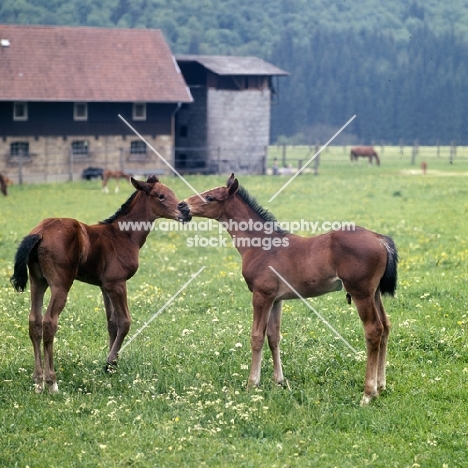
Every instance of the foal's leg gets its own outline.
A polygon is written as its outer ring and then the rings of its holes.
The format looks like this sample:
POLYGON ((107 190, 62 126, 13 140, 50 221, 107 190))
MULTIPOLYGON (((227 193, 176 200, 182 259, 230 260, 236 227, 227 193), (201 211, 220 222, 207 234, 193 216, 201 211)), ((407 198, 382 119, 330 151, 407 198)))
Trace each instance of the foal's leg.
POLYGON ((107 358, 107 365, 116 366, 119 351, 121 347, 125 337, 128 333, 131 323, 131 319, 127 302, 127 291, 125 282, 124 282, 105 285, 103 287, 113 305, 114 311, 114 315, 117 325, 117 332, 116 334, 107 358))
POLYGON ((260 383, 262 352, 270 312, 274 299, 270 298, 259 292, 254 291, 253 296, 253 322, 251 336, 252 359, 250 373, 248 383, 248 388, 256 386, 260 383))
POLYGON ((106 314, 107 321, 107 325, 109 337, 109 352, 111 350, 117 334, 118 325, 117 322, 114 307, 106 291, 102 288, 101 288, 106 314))
POLYGON ((31 301, 31 310, 29 316, 29 335, 32 342, 34 354, 34 366, 33 379, 35 383, 35 393, 41 393, 44 385, 44 375, 41 352, 41 347, 43 324, 42 308, 44 295, 48 285, 44 278, 41 279, 35 278, 31 275, 30 279, 31 301))
POLYGON ((66 304, 68 292, 72 284, 66 286, 62 285, 51 285, 51 299, 43 319, 43 333, 44 355, 44 380, 48 387, 50 393, 58 393, 58 386, 56 380, 56 374, 54 369, 53 346, 54 339, 58 326, 58 320, 59 316, 66 304))
POLYGON ((363 323, 366 341, 367 355, 367 361, 365 381, 365 388, 363 397, 361 401, 361 405, 367 405, 377 394, 377 376, 379 364, 379 358, 381 342, 384 328, 379 316, 373 295, 365 298, 357 298, 354 294, 352 296, 355 303, 360 317, 363 323))
POLYGON ((284 379, 281 362, 279 345, 281 337, 280 336, 281 319, 282 309, 282 301, 275 301, 271 309, 270 316, 268 321, 267 330, 268 343, 272 354, 274 369, 274 380, 277 384, 281 384, 284 379))
POLYGON ((381 321, 383 325, 383 330, 380 345, 378 368, 377 381, 377 393, 379 394, 386 389, 386 364, 387 344, 391 326, 390 322, 386 313, 382 302, 380 290, 377 290, 375 296, 375 301, 379 315, 381 321))
POLYGON ((102 184, 102 192, 104 193, 108 193, 109 191, 107 184, 108 186, 108 179, 107 177, 103 177, 102 184))

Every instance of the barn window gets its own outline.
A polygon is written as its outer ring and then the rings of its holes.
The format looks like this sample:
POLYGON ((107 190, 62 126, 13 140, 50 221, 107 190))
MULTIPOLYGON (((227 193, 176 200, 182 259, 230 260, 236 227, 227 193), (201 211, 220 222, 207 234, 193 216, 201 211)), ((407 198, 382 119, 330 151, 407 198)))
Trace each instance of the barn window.
POLYGON ((86 140, 75 140, 77 141, 73 141, 71 146, 72 148, 72 153, 73 155, 82 156, 86 156, 89 154, 88 151, 88 141, 86 140))
POLYGON ((145 142, 140 140, 136 140, 138 141, 132 141, 130 144, 130 154, 137 155, 146 155, 147 150, 147 146, 145 142))
POLYGON ((28 157, 29 155, 29 142, 20 142, 16 141, 18 142, 12 142, 10 145, 10 156, 15 156, 28 157))
POLYGON ((13 120, 16 121, 27 121, 28 119, 28 106, 26 102, 14 102, 13 107, 13 120))
POLYGON ((78 102, 74 103, 74 116, 73 116, 75 121, 84 121, 88 120, 88 107, 87 103, 81 102, 78 102))
POLYGON ((132 119, 135 120, 145 121, 146 119, 146 103, 133 103, 132 119))

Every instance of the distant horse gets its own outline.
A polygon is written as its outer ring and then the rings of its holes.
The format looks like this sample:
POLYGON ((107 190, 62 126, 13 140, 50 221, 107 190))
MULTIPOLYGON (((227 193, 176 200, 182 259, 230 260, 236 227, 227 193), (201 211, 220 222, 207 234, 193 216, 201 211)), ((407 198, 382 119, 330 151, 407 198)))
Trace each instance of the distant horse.
POLYGON ((424 176, 427 172, 427 162, 423 161, 422 163, 421 161, 421 169, 424 176))
POLYGON ((380 166, 380 160, 378 154, 373 147, 369 146, 359 146, 357 147, 353 147, 350 152, 350 157, 351 161, 357 161, 359 157, 367 157, 369 161, 369 164, 371 164, 374 157, 377 165, 380 166))
POLYGON ((108 187, 108 183, 109 179, 116 179, 116 184, 115 193, 119 193, 119 180, 121 179, 125 179, 129 181, 131 177, 131 175, 121 171, 104 170, 102 176, 102 190, 105 194, 109 192, 108 187))
POLYGON ((7 196, 7 178, 0 173, 0 189, 1 193, 5 196, 7 196))
POLYGON ((398 254, 392 238, 357 227, 353 230, 332 231, 318 236, 306 238, 291 234, 279 228, 276 219, 253 199, 231 174, 226 187, 218 187, 202 193, 203 201, 197 194, 180 203, 179 209, 186 222, 195 216, 218 220, 229 232, 242 258, 242 274, 253 296, 253 322, 251 338, 252 360, 248 383, 249 387, 259 385, 260 378, 262 350, 266 333, 273 359, 275 383, 281 384, 284 380, 279 351, 281 314, 283 300, 301 297, 314 297, 346 288, 348 303, 353 300, 363 323, 367 348, 367 363, 364 394, 360 404, 366 405, 386 387, 386 354, 390 325, 381 298, 382 294, 394 295, 396 287, 398 254))
POLYGON ((149 226, 156 218, 181 219, 177 208, 178 200, 170 189, 153 176, 145 182, 130 179, 136 190, 114 215, 98 224, 88 225, 71 218, 51 218, 43 220, 20 244, 16 253, 14 271, 11 281, 16 291, 24 291, 27 283, 29 270, 31 297, 31 311, 29 317, 29 333, 34 349, 35 363, 33 376, 37 394, 43 390, 45 381, 51 393, 57 393, 58 387, 53 362, 53 342, 57 329, 59 316, 65 306, 69 291, 75 279, 101 288, 106 313, 109 338, 109 353, 107 359, 107 368, 116 365, 119 350, 130 328, 131 319, 128 307, 126 282, 138 271, 139 250, 145 242, 150 230, 120 229, 121 223, 146 222, 149 226), (48 286, 51 291, 51 298, 43 318, 42 312, 43 298, 48 286), (41 340, 43 340, 44 360, 41 356, 41 340))

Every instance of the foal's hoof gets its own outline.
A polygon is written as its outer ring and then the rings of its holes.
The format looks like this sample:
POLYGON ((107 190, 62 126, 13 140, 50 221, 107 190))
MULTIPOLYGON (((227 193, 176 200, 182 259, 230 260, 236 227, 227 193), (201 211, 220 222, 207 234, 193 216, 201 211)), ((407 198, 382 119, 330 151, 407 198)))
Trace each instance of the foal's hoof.
POLYGON ((259 385, 260 384, 254 381, 249 380, 247 384, 247 390, 253 390, 253 389, 258 387, 259 385))
POLYGON ((361 407, 366 406, 369 404, 372 398, 370 396, 366 395, 364 395, 361 400, 360 405, 361 407))
POLYGON ((377 396, 380 396, 386 389, 386 384, 384 383, 382 383, 378 385, 377 392, 377 396))
POLYGON ((278 387, 280 387, 287 390, 291 391, 291 386, 290 388, 289 381, 286 379, 283 380, 277 383, 278 387))
POLYGON ((348 292, 346 295, 346 299, 348 304, 351 304, 351 296, 348 292))
POLYGON ((44 386, 44 382, 42 381, 43 382, 35 383, 34 389, 36 394, 39 394, 43 392, 44 386))
POLYGON ((59 390, 57 382, 55 382, 50 385, 48 385, 50 395, 51 394, 55 394, 59 393, 59 390))
POLYGON ((105 373, 113 374, 114 373, 117 371, 117 363, 112 363, 106 362, 106 363, 103 369, 105 373))
POLYGON ((370 395, 364 394, 361 400, 360 405, 361 407, 369 405, 373 399, 373 398, 377 396, 376 394, 372 395, 370 395))

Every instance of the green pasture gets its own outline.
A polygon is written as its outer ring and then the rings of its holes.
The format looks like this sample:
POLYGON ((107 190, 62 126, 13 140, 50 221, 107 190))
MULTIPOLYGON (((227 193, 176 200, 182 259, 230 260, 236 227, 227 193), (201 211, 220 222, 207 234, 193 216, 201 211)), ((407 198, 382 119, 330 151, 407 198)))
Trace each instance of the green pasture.
MULTIPOLYGON (((132 193, 131 186, 121 186, 121 193, 102 195, 99 181, 12 186, 8 197, 0 199, 0 467, 365 467, 467 467, 468 445, 468 148, 459 148, 450 165, 448 148, 420 148, 414 165, 410 164, 411 148, 384 147, 381 167, 350 163, 347 148, 335 147, 322 152, 318 177, 306 170, 271 202, 267 202, 291 176, 239 176, 241 184, 281 221, 351 222, 393 237, 400 251, 399 278, 396 297, 383 299, 393 326, 389 344, 386 392, 367 407, 360 407, 365 369, 363 329, 354 307, 347 304, 343 291, 309 301, 359 353, 355 355, 299 300, 284 303, 282 357, 288 388, 274 386, 269 349, 265 347, 261 386, 253 391, 245 390, 250 361, 251 297, 241 275, 240 257, 234 247, 187 247, 194 232, 169 231, 162 220, 141 251, 139 272, 127 283, 133 321, 129 339, 204 265, 202 273, 121 353, 118 371, 108 376, 101 371, 107 355, 107 333, 100 289, 76 282, 59 323, 55 352, 60 394, 34 394, 32 381, 33 355, 28 333, 29 293, 17 294, 9 284, 15 251, 20 240, 44 217, 74 217, 91 224, 111 216, 132 193), (428 174, 421 174, 420 162, 427 161, 428 174)), ((225 183, 226 176, 189 176, 190 183, 200 191, 225 183)), ((310 148, 288 148, 285 162, 295 168, 298 160, 311 158, 310 148)), ((177 177, 163 178, 182 200, 192 193, 177 177)), ((282 157, 282 148, 271 147, 268 164, 282 157)), ((198 231, 198 236, 219 236, 217 231, 198 231)))

